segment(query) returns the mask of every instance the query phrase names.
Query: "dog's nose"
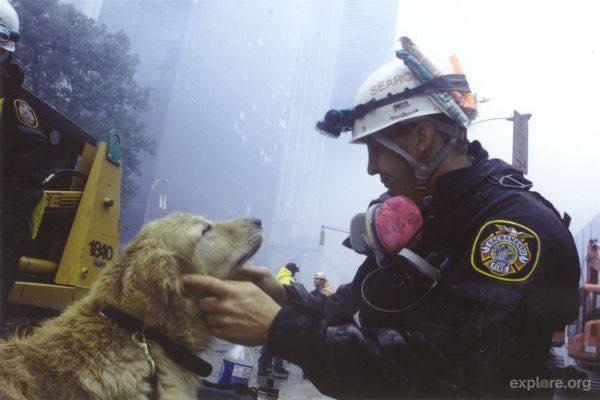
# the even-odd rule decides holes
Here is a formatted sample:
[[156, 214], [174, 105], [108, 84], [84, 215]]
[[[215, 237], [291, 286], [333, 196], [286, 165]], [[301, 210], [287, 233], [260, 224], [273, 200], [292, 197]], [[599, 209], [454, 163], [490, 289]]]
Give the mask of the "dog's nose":
[[262, 229], [262, 221], [259, 219], [254, 218], [250, 220], [251, 224], [252, 224], [257, 228]]

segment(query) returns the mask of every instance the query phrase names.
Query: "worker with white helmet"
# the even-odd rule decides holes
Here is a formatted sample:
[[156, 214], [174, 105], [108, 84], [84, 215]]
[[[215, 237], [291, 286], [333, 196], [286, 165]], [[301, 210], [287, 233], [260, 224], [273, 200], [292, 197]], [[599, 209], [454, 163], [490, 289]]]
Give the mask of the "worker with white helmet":
[[316, 296], [322, 295], [327, 296], [331, 295], [333, 292], [331, 285], [327, 278], [326, 274], [323, 272], [316, 272], [313, 278], [313, 281], [315, 289], [310, 293]]
[[6, 0], [0, 0], [0, 61], [7, 57], [7, 52], [14, 52], [16, 42], [20, 39], [19, 26], [19, 19], [16, 12], [10, 3]]
[[[210, 326], [220, 338], [249, 345], [268, 343], [272, 352], [298, 365], [322, 393], [335, 397], [424, 397], [540, 396], [547, 387], [523, 387], [520, 382], [550, 377], [546, 367], [553, 331], [560, 331], [577, 317], [579, 269], [577, 252], [565, 222], [551, 204], [529, 188], [531, 184], [520, 171], [499, 159], [490, 159], [480, 143], [467, 141], [467, 129], [476, 112], [475, 101], [457, 60], [452, 58], [453, 74], [442, 74], [408, 38], [402, 38], [394, 60], [373, 72], [359, 89], [354, 108], [329, 111], [316, 128], [332, 138], [351, 130], [352, 142], [367, 144], [369, 174], [378, 175], [387, 190], [366, 212], [353, 218], [348, 246], [367, 256], [349, 287], [319, 302], [298, 284], [282, 289], [264, 269], [247, 269], [244, 275], [263, 289], [241, 282], [224, 282], [192, 275], [186, 283], [218, 298], [199, 300], [200, 309], [211, 315]], [[407, 227], [416, 227], [399, 247], [393, 243]], [[352, 318], [358, 309], [360, 325]]]

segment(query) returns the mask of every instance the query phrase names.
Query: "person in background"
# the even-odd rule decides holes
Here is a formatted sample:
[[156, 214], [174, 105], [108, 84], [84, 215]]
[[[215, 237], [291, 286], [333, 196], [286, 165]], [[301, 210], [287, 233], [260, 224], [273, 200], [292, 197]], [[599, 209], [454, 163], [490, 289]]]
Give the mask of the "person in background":
[[311, 293], [312, 295], [319, 296], [319, 295], [330, 296], [334, 291], [324, 272], [317, 272], [314, 276], [313, 280], [315, 288]]
[[279, 272], [277, 273], [276, 278], [282, 285], [290, 285], [295, 282], [295, 274], [299, 272], [299, 269], [295, 263], [290, 262], [285, 266], [280, 268]]
[[[283, 359], [272, 356], [267, 345], [264, 345], [261, 350], [261, 355], [258, 362], [259, 366], [258, 375], [265, 375], [272, 374], [279, 378], [286, 379], [289, 375], [289, 371], [283, 367]], [[297, 281], [294, 278], [299, 269], [295, 263], [290, 262], [280, 269], [275, 278], [283, 285], [288, 286]]]

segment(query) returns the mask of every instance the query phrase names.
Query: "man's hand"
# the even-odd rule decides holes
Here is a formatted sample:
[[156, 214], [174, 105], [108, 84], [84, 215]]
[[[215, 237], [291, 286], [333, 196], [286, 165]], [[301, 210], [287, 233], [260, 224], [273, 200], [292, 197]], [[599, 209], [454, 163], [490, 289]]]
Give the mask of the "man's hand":
[[271, 273], [267, 268], [251, 266], [246, 265], [232, 278], [236, 280], [252, 282], [260, 288], [281, 306], [287, 302], [287, 294], [283, 286]]
[[198, 301], [199, 308], [203, 313], [203, 317], [214, 336], [231, 342], [249, 346], [254, 346], [266, 343], [269, 329], [273, 320], [281, 308], [278, 304], [254, 284], [249, 282], [229, 281], [222, 281], [212, 277], [197, 275], [183, 275], [184, 284], [190, 289], [198, 291], [204, 295], [209, 292], [209, 296]]

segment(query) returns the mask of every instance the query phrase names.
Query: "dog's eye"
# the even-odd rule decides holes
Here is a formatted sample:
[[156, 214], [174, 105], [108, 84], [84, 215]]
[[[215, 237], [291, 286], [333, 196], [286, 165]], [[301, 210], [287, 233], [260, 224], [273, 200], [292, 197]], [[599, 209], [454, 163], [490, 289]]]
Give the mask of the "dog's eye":
[[212, 228], [212, 226], [211, 225], [207, 225], [202, 231], [202, 235], [204, 235], [209, 232]]

